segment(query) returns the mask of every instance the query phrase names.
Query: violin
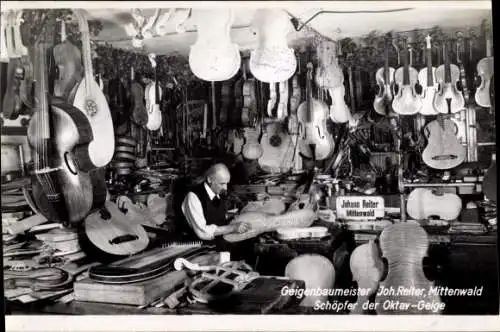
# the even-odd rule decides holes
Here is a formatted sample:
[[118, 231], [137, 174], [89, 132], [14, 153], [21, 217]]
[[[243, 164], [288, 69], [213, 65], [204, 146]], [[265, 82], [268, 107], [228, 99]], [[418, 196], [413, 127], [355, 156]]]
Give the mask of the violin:
[[233, 12], [231, 8], [223, 9], [204, 9], [194, 10], [193, 17], [196, 23], [197, 29], [197, 38], [195, 44], [191, 45], [189, 56], [189, 62], [190, 68], [194, 75], [203, 80], [208, 81], [224, 81], [229, 79], [237, 73], [241, 65], [241, 58], [238, 45], [231, 41], [230, 32], [234, 17]]
[[409, 64], [408, 56], [409, 52], [407, 48], [407, 42], [405, 39], [403, 50], [404, 48], [403, 66], [397, 69], [394, 74], [394, 81], [398, 88], [397, 92], [392, 103], [392, 106], [395, 112], [401, 115], [412, 115], [418, 113], [422, 107], [422, 102], [421, 97], [417, 94], [415, 89], [418, 79], [418, 71]]
[[446, 114], [459, 112], [465, 108], [465, 102], [463, 94], [458, 90], [457, 85], [460, 79], [460, 69], [455, 65], [450, 63], [448, 52], [448, 46], [446, 41], [443, 45], [444, 53], [444, 64], [439, 66], [436, 70], [435, 76], [440, 88], [434, 99], [434, 108], [440, 113]]
[[[484, 107], [491, 107], [490, 89], [491, 81], [494, 71], [494, 58], [492, 55], [492, 43], [491, 38], [487, 36], [486, 45], [486, 57], [482, 59], [478, 62], [476, 67], [477, 73], [481, 81], [481, 85], [476, 89], [475, 96], [475, 100], [478, 105]], [[489, 35], [489, 31], [487, 29], [486, 35]]]
[[[427, 233], [421, 226], [416, 223], [408, 222], [401, 222], [386, 227], [382, 232], [379, 239], [381, 254], [384, 260], [385, 273], [375, 300], [377, 304], [376, 309], [377, 314], [402, 314], [406, 315], [411, 314], [421, 315], [426, 314], [439, 314], [444, 307], [439, 296], [428, 292], [433, 286], [433, 283], [426, 278], [423, 268], [423, 259], [427, 254], [429, 245], [429, 241]], [[409, 294], [400, 294], [394, 295], [389, 292], [380, 291], [380, 288], [387, 290], [392, 288], [397, 289], [402, 287], [403, 289], [422, 290], [426, 293], [425, 302], [434, 304], [431, 306], [421, 306], [417, 305], [422, 301], [422, 296], [413, 293]], [[393, 306], [383, 305], [385, 301], [392, 301], [397, 304]]]
[[256, 86], [256, 82], [255, 78], [248, 78], [246, 74], [246, 61], [245, 64], [245, 69], [243, 72], [243, 89], [242, 87], [243, 95], [243, 104], [241, 117], [241, 121], [244, 126], [254, 126], [257, 118], [257, 109]]
[[285, 81], [291, 78], [295, 72], [297, 67], [297, 63], [293, 48], [288, 48], [287, 36], [293, 27], [286, 12], [277, 8], [268, 8], [256, 10], [252, 21], [252, 25], [256, 31], [259, 40], [257, 48], [251, 52], [249, 68], [254, 77], [261, 82], [270, 83], [276, 83]]
[[6, 44], [6, 48], [9, 60], [7, 70], [6, 89], [2, 107], [2, 112], [5, 119], [16, 120], [19, 116], [23, 105], [20, 96], [20, 86], [21, 80], [18, 76], [18, 69], [22, 68], [21, 59], [21, 55], [17, 54], [13, 38], [15, 15], [15, 11], [11, 11], [6, 14], [6, 26], [5, 30], [6, 36], [5, 40]]
[[101, 180], [93, 177], [80, 168], [80, 158], [89, 158], [84, 155], [89, 153], [88, 146], [92, 140], [92, 132], [90, 124], [86, 117], [77, 109], [58, 97], [51, 97], [48, 93], [48, 63], [47, 59], [50, 55], [49, 49], [50, 45], [42, 40], [35, 46], [35, 79], [37, 83], [35, 90], [36, 110], [29, 124], [27, 133], [29, 145], [32, 149], [34, 168], [32, 179], [33, 200], [39, 212], [50, 221], [75, 224], [82, 221], [87, 215], [97, 200], [94, 184]]
[[431, 38], [428, 34], [426, 38], [427, 63], [427, 67], [422, 69], [419, 73], [418, 77], [419, 81], [423, 88], [422, 95], [422, 102], [423, 104], [420, 113], [424, 115], [434, 115], [438, 113], [434, 106], [434, 99], [436, 94], [438, 90], [438, 85], [435, 79], [435, 74], [436, 68], [432, 66], [432, 51]]
[[148, 120], [146, 125], [147, 129], [153, 131], [157, 130], [161, 127], [162, 121], [162, 115], [160, 109], [160, 103], [162, 96], [162, 92], [159, 84], [157, 78], [157, 66], [154, 54], [150, 54], [149, 59], [152, 65], [154, 72], [154, 80], [146, 86], [145, 92], [146, 96], [146, 108], [148, 112]]
[[457, 39], [456, 60], [459, 68], [460, 76], [460, 81], [461, 91], [464, 98], [465, 105], [469, 105], [469, 98], [470, 92], [468, 89], [468, 83], [466, 73], [465, 66], [462, 60], [462, 57], [465, 52], [465, 41], [462, 32], [457, 32]]
[[384, 51], [384, 55], [385, 61], [384, 67], [378, 69], [376, 73], [376, 80], [378, 87], [378, 92], [374, 99], [373, 106], [376, 112], [381, 115], [388, 116], [390, 113], [394, 114], [393, 110], [391, 109], [391, 105], [394, 97], [393, 94], [394, 77], [395, 69], [389, 66], [389, 51], [388, 38], [386, 44]]
[[21, 33], [21, 24], [23, 21], [22, 17], [23, 11], [21, 10], [17, 12], [15, 23], [13, 27], [14, 29], [14, 41], [16, 53], [20, 55], [21, 62], [21, 66], [17, 69], [17, 78], [21, 80], [19, 88], [19, 95], [22, 102], [27, 108], [31, 109], [34, 107], [33, 94], [33, 66], [29, 54], [30, 53], [23, 43]]
[[307, 96], [306, 101], [300, 104], [297, 113], [298, 119], [300, 124], [299, 129], [300, 133], [299, 144], [299, 150], [306, 158], [310, 158], [314, 160], [323, 160], [329, 157], [333, 149], [334, 142], [332, 136], [327, 132], [326, 123], [326, 118], [329, 110], [327, 105], [320, 101], [312, 97], [312, 75], [313, 67], [312, 63], [307, 63]]
[[72, 104], [74, 100], [74, 91], [72, 96], [69, 95], [72, 92], [76, 85], [80, 83], [83, 77], [83, 67], [80, 50], [66, 38], [66, 25], [63, 19], [61, 21], [61, 42], [54, 47], [53, 53], [55, 64], [58, 68], [59, 72], [59, 76], [54, 83], [54, 95], [62, 98]]

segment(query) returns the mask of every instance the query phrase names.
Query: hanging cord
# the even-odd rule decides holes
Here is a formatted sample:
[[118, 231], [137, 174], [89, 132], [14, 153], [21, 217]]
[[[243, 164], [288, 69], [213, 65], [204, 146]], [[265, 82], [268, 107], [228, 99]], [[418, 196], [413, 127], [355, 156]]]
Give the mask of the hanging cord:
[[292, 17], [291, 21], [294, 26], [294, 27], [297, 32], [301, 30], [310, 22], [315, 18], [321, 14], [326, 14], [324, 13], [333, 14], [346, 14], [369, 13], [382, 13], [399, 12], [412, 10], [415, 8], [399, 8], [401, 9], [379, 10], [380, 11], [373, 10], [369, 10], [347, 11], [329, 11], [322, 10], [316, 13], [299, 26], [299, 19], [287, 11], [288, 14]]

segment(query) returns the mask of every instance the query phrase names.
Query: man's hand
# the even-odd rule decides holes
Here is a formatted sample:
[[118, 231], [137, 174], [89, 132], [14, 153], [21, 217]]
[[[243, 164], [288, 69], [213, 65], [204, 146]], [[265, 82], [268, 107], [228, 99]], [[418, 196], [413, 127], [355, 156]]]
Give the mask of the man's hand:
[[251, 225], [249, 223], [245, 222], [241, 222], [234, 225], [235, 227], [235, 232], [240, 233], [244, 233], [250, 230], [251, 229]]

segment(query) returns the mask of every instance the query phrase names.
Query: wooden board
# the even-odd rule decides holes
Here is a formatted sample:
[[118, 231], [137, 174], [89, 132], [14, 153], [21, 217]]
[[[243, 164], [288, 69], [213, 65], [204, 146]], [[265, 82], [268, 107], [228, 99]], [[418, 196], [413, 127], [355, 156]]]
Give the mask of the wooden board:
[[83, 279], [74, 283], [74, 289], [75, 299], [79, 301], [96, 302], [136, 305], [145, 305], [162, 296], [170, 294], [176, 287], [184, 282], [189, 277], [185, 271], [173, 271], [156, 278], [140, 282], [125, 284], [105, 284], [96, 282], [88, 278]]

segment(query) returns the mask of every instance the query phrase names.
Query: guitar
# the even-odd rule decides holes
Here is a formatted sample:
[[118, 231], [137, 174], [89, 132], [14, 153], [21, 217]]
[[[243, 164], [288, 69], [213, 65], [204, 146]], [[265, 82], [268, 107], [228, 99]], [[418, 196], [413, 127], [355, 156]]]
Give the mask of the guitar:
[[427, 64], [427, 68], [422, 69], [419, 73], [418, 77], [419, 83], [423, 86], [422, 97], [422, 107], [420, 113], [424, 115], [433, 115], [438, 114], [434, 107], [434, 99], [439, 87], [435, 80], [435, 73], [436, 69], [432, 65], [432, 53], [431, 38], [428, 34], [426, 38]]
[[439, 89], [434, 100], [434, 107], [439, 113], [443, 113], [445, 114], [458, 112], [464, 109], [465, 105], [465, 101], [462, 93], [458, 90], [457, 85], [460, 78], [460, 71], [458, 67], [450, 62], [448, 51], [447, 42], [445, 41], [443, 45], [444, 51], [444, 64], [439, 66], [436, 70], [435, 74], [436, 80], [439, 85]]
[[149, 240], [147, 233], [142, 226], [132, 223], [129, 219], [127, 215], [122, 212], [115, 203], [107, 200], [103, 208], [93, 212], [85, 218], [84, 226], [86, 238], [98, 249], [107, 254], [115, 256], [128, 256], [139, 253], [147, 247]]
[[459, 216], [462, 209], [462, 201], [459, 196], [451, 193], [443, 193], [441, 194], [436, 191], [430, 190], [426, 188], [415, 188], [408, 197], [407, 204], [407, 212], [410, 217], [416, 220], [423, 220], [433, 216], [436, 216], [443, 220], [454, 220]]
[[416, 93], [415, 89], [418, 79], [418, 71], [409, 65], [407, 40], [405, 38], [404, 45], [403, 67], [397, 69], [394, 74], [394, 80], [398, 90], [397, 94], [395, 94], [392, 104], [393, 110], [400, 115], [412, 115], [418, 113], [422, 107], [422, 101], [420, 96]]
[[161, 88], [158, 82], [157, 77], [157, 66], [154, 54], [150, 54], [149, 59], [155, 73], [154, 76], [154, 81], [148, 84], [145, 89], [146, 101], [146, 108], [148, 112], [148, 120], [146, 125], [147, 129], [153, 131], [157, 130], [161, 127], [162, 121], [162, 115], [160, 109], [160, 103], [162, 96]]
[[436, 169], [448, 169], [453, 168], [461, 164], [464, 160], [466, 155], [466, 151], [464, 146], [462, 146], [456, 136], [455, 124], [443, 114], [438, 115], [437, 119], [427, 124], [424, 130], [428, 139], [428, 143], [422, 154], [423, 161], [429, 166]]
[[66, 38], [66, 24], [64, 20], [61, 20], [61, 43], [54, 46], [53, 53], [55, 65], [58, 67], [59, 72], [59, 76], [54, 83], [54, 95], [62, 98], [70, 103], [74, 103], [74, 95], [76, 91], [73, 91], [76, 86], [80, 83], [83, 77], [83, 67], [80, 50]]
[[273, 121], [265, 125], [265, 129], [260, 141], [263, 152], [262, 156], [257, 160], [263, 170], [272, 173], [277, 173], [285, 171], [289, 168], [290, 165], [283, 164], [285, 158], [291, 143], [291, 138], [285, 131], [284, 124], [280, 121]]
[[491, 105], [490, 92], [489, 94], [490, 89], [491, 79], [493, 75], [494, 71], [494, 58], [492, 55], [492, 43], [490, 34], [489, 29], [485, 29], [486, 41], [486, 57], [480, 60], [477, 64], [477, 73], [481, 80], [481, 85], [476, 89], [475, 96], [475, 100], [478, 105], [484, 107], [490, 107]]
[[6, 14], [6, 24], [5, 31], [6, 39], [5, 37], [6, 48], [9, 60], [7, 70], [6, 90], [3, 101], [2, 109], [3, 117], [7, 119], [14, 120], [18, 118], [22, 109], [22, 101], [20, 97], [20, 79], [16, 77], [18, 68], [22, 68], [21, 58], [21, 54], [18, 54], [14, 44], [13, 34], [15, 22], [15, 11], [11, 11]]
[[21, 25], [23, 21], [22, 17], [23, 11], [19, 10], [17, 13], [15, 22], [13, 26], [14, 32], [14, 43], [16, 51], [21, 57], [21, 67], [18, 68], [18, 76], [21, 80], [19, 91], [20, 98], [23, 103], [27, 108], [31, 109], [34, 107], [33, 94], [33, 66], [30, 58], [28, 49], [24, 45], [22, 40], [21, 31]]
[[87, 20], [83, 11], [78, 9], [74, 11], [76, 15], [81, 33], [83, 56], [84, 69], [85, 73], [74, 98], [73, 105], [83, 113], [91, 125], [93, 138], [88, 147], [89, 162], [91, 166], [96, 168], [106, 166], [111, 160], [113, 156], [115, 145], [113, 124], [110, 111], [105, 96], [94, 78], [92, 66], [89, 29]]
[[260, 129], [260, 124], [255, 128], [250, 127], [244, 128], [244, 133], [245, 143], [242, 148], [242, 155], [247, 159], [251, 160], [258, 159], [262, 156], [264, 152], [262, 147], [259, 143]]

